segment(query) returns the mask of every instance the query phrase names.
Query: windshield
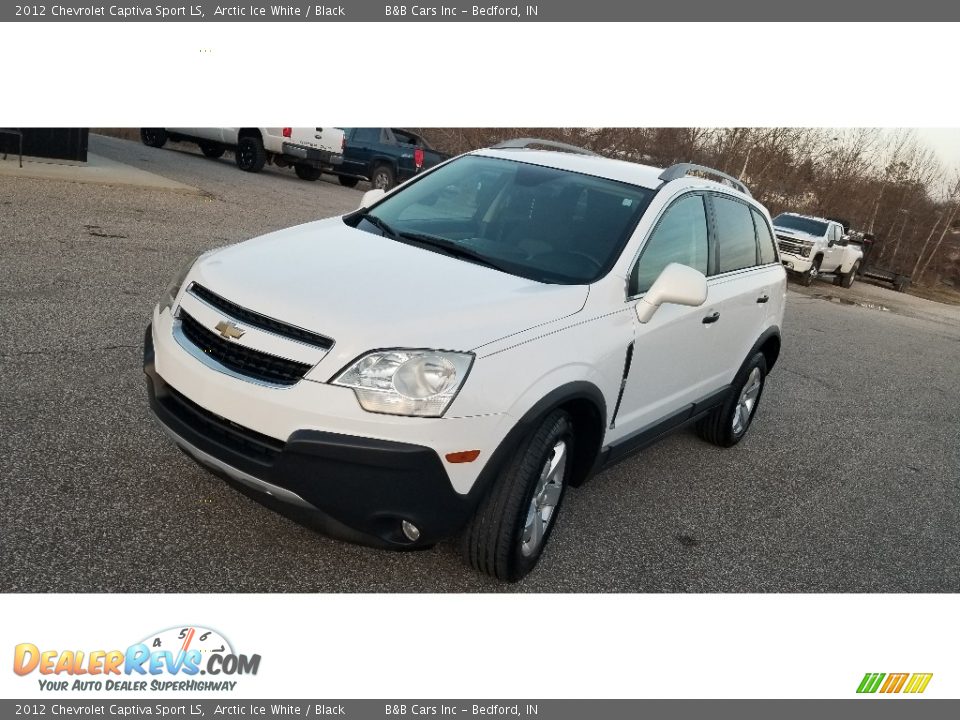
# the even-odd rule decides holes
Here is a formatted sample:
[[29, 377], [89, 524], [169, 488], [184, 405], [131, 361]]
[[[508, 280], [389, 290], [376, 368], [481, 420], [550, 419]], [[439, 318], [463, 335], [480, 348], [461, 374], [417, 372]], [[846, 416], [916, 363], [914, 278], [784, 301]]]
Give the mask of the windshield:
[[821, 236], [825, 235], [827, 228], [827, 223], [813, 219], [786, 214], [781, 214], [773, 219], [774, 226], [796, 230], [815, 236]]
[[559, 284], [586, 284], [594, 281], [610, 270], [654, 192], [650, 189], [558, 169], [509, 160], [470, 155], [456, 159], [383, 200], [371, 210], [349, 216], [346, 221], [357, 228], [447, 254], [541, 282]]

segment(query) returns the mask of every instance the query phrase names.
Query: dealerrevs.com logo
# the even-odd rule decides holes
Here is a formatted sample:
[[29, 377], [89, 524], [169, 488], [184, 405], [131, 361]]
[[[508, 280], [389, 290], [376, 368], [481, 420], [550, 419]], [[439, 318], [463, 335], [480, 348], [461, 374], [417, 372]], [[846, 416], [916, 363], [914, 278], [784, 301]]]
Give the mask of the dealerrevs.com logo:
[[62, 650], [41, 648], [31, 642], [15, 645], [13, 669], [17, 675], [26, 677], [36, 674], [40, 689], [46, 691], [108, 691], [112, 692], [171, 691], [234, 691], [240, 676], [257, 674], [261, 660], [260, 654], [240, 654], [235, 652], [231, 643], [217, 631], [199, 626], [172, 627], [150, 635], [124, 649]]
[[856, 691], [859, 694], [896, 694], [900, 693], [911, 694], [921, 694], [925, 691], [933, 676], [933, 673], [868, 673], [864, 675]]

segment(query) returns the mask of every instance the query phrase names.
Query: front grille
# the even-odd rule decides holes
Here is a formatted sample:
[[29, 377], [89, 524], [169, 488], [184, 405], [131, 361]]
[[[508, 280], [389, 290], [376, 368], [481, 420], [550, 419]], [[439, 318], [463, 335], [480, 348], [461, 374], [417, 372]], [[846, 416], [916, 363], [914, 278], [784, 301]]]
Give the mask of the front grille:
[[166, 408], [186, 424], [205, 438], [230, 449], [248, 458], [269, 464], [283, 451], [284, 443], [268, 436], [256, 432], [219, 416], [201, 407], [167, 384], [162, 396], [158, 398]]
[[192, 283], [189, 292], [206, 303], [229, 315], [234, 319], [268, 332], [323, 349], [328, 351], [333, 345], [333, 341], [329, 338], [273, 319], [242, 307], [226, 299], [197, 283]]
[[805, 257], [809, 256], [812, 245], [805, 242], [777, 235], [779, 249], [783, 252], [798, 255]]
[[180, 313], [181, 328], [185, 337], [200, 350], [224, 366], [237, 373], [255, 380], [281, 385], [292, 385], [297, 383], [311, 367], [310, 365], [281, 358], [237, 344], [208, 329], [181, 308]]

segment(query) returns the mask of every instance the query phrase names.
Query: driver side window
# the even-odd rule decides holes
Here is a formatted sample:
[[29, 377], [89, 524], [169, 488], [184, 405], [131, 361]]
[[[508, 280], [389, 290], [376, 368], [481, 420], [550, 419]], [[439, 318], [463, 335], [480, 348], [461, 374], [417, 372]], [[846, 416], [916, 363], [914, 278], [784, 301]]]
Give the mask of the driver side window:
[[676, 201], [667, 209], [648, 239], [630, 276], [629, 293], [631, 297], [647, 292], [665, 267], [672, 262], [686, 265], [706, 274], [708, 267], [708, 249], [706, 212], [703, 195], [687, 195]]

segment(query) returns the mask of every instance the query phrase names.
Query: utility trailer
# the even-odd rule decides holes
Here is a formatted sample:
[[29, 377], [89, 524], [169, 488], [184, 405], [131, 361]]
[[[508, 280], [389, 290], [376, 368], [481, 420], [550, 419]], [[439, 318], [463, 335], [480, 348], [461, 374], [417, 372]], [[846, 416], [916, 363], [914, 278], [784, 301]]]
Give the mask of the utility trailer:
[[910, 274], [900, 272], [896, 269], [879, 264], [873, 261], [872, 255], [874, 250], [875, 236], [871, 233], [851, 232], [849, 242], [858, 244], [863, 248], [864, 260], [858, 271], [859, 277], [888, 283], [898, 292], [905, 292], [910, 286], [912, 279]]

